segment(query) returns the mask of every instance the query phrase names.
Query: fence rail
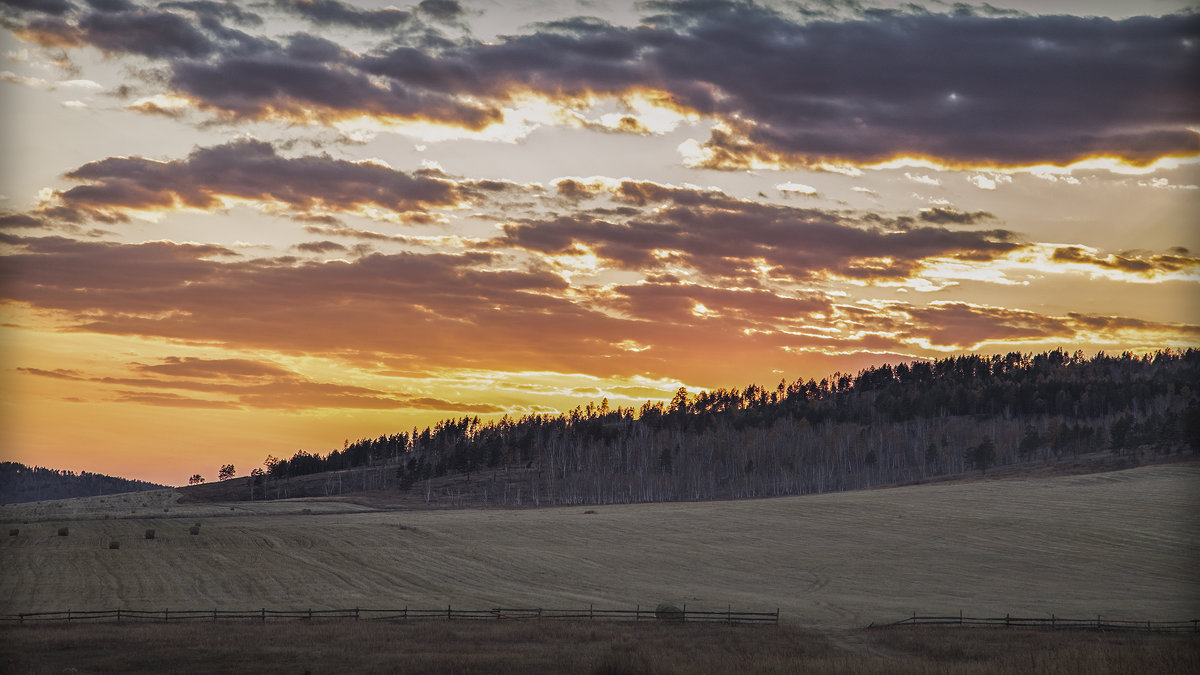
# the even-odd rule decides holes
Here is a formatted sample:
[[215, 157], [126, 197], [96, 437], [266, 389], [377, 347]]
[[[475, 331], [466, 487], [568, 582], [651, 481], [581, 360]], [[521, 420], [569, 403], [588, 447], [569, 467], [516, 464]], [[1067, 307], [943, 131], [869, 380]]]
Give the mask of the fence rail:
[[443, 609], [414, 608], [386, 609], [363, 608], [337, 609], [275, 610], [263, 608], [255, 610], [174, 610], [167, 608], [156, 610], [121, 609], [80, 611], [71, 610], [0, 615], [0, 625], [33, 625], [51, 623], [94, 622], [103, 623], [144, 622], [164, 623], [175, 622], [255, 621], [264, 623], [269, 621], [322, 620], [406, 621], [429, 620], [586, 620], [703, 622], [737, 624], [779, 624], [779, 610], [768, 612], [733, 611], [730, 607], [723, 611], [705, 611], [689, 610], [685, 605], [681, 610], [660, 616], [655, 609], [597, 609], [593, 607], [578, 609], [525, 608], [455, 609], [449, 606]]
[[1108, 631], [1181, 632], [1200, 633], [1200, 619], [1176, 621], [1147, 621], [1116, 619], [1107, 619], [1100, 616], [1087, 619], [1065, 618], [1052, 615], [1048, 617], [1018, 617], [1010, 616], [981, 618], [964, 616], [960, 613], [956, 616], [923, 616], [915, 614], [908, 618], [878, 627], [921, 626], [945, 626], [949, 625], [1055, 629], [1078, 629]]

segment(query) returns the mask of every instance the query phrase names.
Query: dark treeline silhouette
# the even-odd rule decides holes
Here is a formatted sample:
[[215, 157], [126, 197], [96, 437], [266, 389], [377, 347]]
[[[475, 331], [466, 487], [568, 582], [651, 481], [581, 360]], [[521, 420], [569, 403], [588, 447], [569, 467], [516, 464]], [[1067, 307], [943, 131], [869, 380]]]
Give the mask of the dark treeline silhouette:
[[0, 503], [6, 504], [122, 493], [166, 488], [167, 486], [137, 480], [133, 480], [82, 471], [77, 473], [71, 471], [50, 469], [36, 466], [29, 467], [20, 463], [6, 461], [0, 463]]
[[681, 388], [671, 402], [648, 402], [639, 408], [611, 408], [606, 400], [556, 416], [536, 415], [483, 422], [477, 417], [450, 418], [431, 427], [356, 441], [324, 456], [302, 451], [287, 459], [267, 458], [267, 475], [257, 479], [277, 484], [290, 477], [362, 467], [357, 475], [326, 482], [326, 492], [381, 488], [424, 489], [429, 501], [432, 479], [458, 474], [480, 486], [485, 504], [584, 504], [753, 497], [850, 489], [922, 480], [936, 476], [1108, 450], [1135, 462], [1144, 457], [1200, 451], [1200, 349], [1087, 357], [1058, 350], [1039, 354], [973, 355], [868, 368], [855, 375], [837, 373], [821, 380], [782, 381], [774, 388], [719, 389], [691, 394]]

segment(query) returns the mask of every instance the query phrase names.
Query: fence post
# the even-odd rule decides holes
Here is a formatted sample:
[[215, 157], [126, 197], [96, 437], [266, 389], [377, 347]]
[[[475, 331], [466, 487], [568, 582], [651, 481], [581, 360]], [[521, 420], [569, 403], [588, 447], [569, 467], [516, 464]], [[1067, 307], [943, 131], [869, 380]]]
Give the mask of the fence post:
[[1052, 629], [1056, 629], [1056, 618], [1054, 614], [1052, 614], [1051, 621]]
[[119, 623], [121, 622], [121, 610], [119, 607], [116, 611], [116, 616], [118, 624]]
[[213, 613], [213, 621], [216, 622], [218, 613], [216, 608], [214, 608]]
[[169, 622], [169, 610], [168, 608], [164, 608], [164, 623]]
[[266, 615], [265, 612], [266, 612], [265, 608], [262, 608], [261, 613], [261, 620], [264, 624], [265, 622]]
[[312, 616], [312, 609], [311, 606], [308, 610], [308, 620], [310, 620], [311, 622]]
[[594, 606], [593, 604], [589, 604], [589, 620], [594, 620]]
[[962, 625], [963, 623], [963, 612], [960, 608], [960, 614], [959, 625]]
[[355, 610], [355, 617], [356, 621], [359, 620], [359, 608], [356, 607]]
[[682, 622], [686, 622], [687, 618], [685, 617], [687, 616], [686, 603], [683, 605], [682, 612]]
[[451, 605], [448, 605], [447, 612], [447, 620], [452, 620], [451, 607]]
[[639, 622], [640, 620], [640, 604], [637, 604], [635, 610], [635, 622]]
[[732, 624], [731, 608], [731, 604], [727, 604], [727, 622], [731, 624]]
[[67, 622], [69, 626], [69, 624], [71, 620], [71, 611], [69, 608], [67, 611]]
[[1007, 627], [1009, 627], [1010, 623], [1010, 614], [1006, 612], [1005, 625]]
[[780, 609], [778, 606], [775, 615], [775, 624], [777, 625], [779, 624], [780, 616]]

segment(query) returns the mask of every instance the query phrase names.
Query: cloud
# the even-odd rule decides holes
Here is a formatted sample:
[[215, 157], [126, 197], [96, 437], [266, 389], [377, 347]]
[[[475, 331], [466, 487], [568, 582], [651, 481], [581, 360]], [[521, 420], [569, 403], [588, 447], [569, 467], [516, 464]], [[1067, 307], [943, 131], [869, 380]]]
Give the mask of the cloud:
[[[326, 408], [359, 409], [401, 409], [480, 413], [506, 412], [503, 408], [489, 404], [456, 402], [427, 396], [390, 392], [359, 386], [313, 381], [274, 363], [235, 358], [215, 359], [170, 356], [154, 364], [133, 363], [127, 366], [138, 375], [134, 377], [89, 376], [77, 370], [49, 370], [21, 367], [16, 370], [30, 375], [116, 387], [117, 401], [158, 406], [221, 409], [288, 409], [292, 410]], [[162, 389], [183, 391], [209, 398], [180, 394]]]
[[455, 0], [421, 0], [418, 5], [419, 11], [439, 21], [450, 21], [458, 18], [463, 15], [464, 11], [460, 3]]
[[995, 220], [995, 216], [987, 211], [961, 212], [946, 208], [937, 207], [921, 210], [919, 216], [922, 221], [930, 223], [939, 224], [973, 225], [982, 221]]
[[808, 185], [791, 182], [787, 182], [776, 186], [776, 189], [785, 194], [798, 194], [808, 196], [815, 196], [818, 192], [816, 188]]
[[68, 0], [6, 0], [6, 5], [9, 10], [17, 10], [47, 14], [58, 16], [68, 13], [74, 9], [74, 5]]
[[224, 208], [231, 200], [241, 200], [274, 207], [282, 206], [305, 213], [354, 212], [370, 208], [385, 210], [402, 218], [416, 219], [436, 208], [453, 207], [476, 198], [480, 193], [516, 187], [492, 181], [457, 183], [429, 172], [405, 173], [377, 164], [338, 160], [325, 155], [290, 158], [279, 155], [273, 146], [262, 141], [242, 140], [219, 146], [196, 149], [183, 160], [160, 161], [137, 157], [113, 157], [86, 164], [64, 174], [81, 185], [56, 192], [53, 207], [43, 207], [42, 213], [67, 218], [91, 217], [106, 222], [125, 220], [131, 211], [190, 209], [212, 210]]
[[348, 250], [345, 246], [336, 242], [326, 240], [317, 242], [306, 242], [296, 245], [295, 248], [305, 252], [322, 254], [334, 251], [344, 251]]
[[[506, 122], [505, 108], [527, 95], [571, 105], [581, 100], [643, 96], [659, 107], [713, 120], [709, 139], [692, 145], [696, 165], [721, 169], [785, 166], [812, 167], [883, 163], [898, 157], [930, 158], [950, 167], [1062, 165], [1101, 155], [1136, 164], [1200, 153], [1200, 137], [1194, 131], [1200, 99], [1192, 83], [1200, 77], [1200, 66], [1185, 46], [1200, 41], [1200, 15], [1185, 14], [1117, 20], [1066, 16], [995, 16], [987, 12], [864, 12], [855, 20], [798, 20], [766, 7], [741, 2], [658, 2], [639, 26], [623, 27], [581, 17], [533, 25], [529, 32], [489, 41], [441, 38], [404, 10], [362, 10], [335, 0], [281, 1], [277, 6], [322, 23], [399, 31], [390, 42], [358, 55], [345, 50], [312, 58], [315, 52], [251, 36], [223, 25], [237, 15], [188, 3], [192, 11], [208, 11], [199, 23], [174, 12], [184, 4], [112, 12], [80, 11], [26, 15], [15, 31], [24, 39], [52, 46], [85, 46], [159, 59], [166, 67], [167, 91], [227, 121], [274, 118], [324, 125], [365, 116], [394, 121], [424, 121], [477, 131]], [[460, 14], [458, 3], [426, 1], [417, 14], [443, 19]], [[995, 178], [974, 178], [980, 188], [996, 182]], [[646, 133], [637, 123], [628, 131]]]
[[929, 186], [940, 186], [941, 184], [939, 180], [933, 177], [926, 175], [915, 175], [905, 171], [904, 176], [910, 181]]
[[393, 8], [387, 8], [376, 10], [364, 10], [336, 0], [276, 0], [276, 7], [322, 25], [335, 24], [376, 31], [382, 31], [394, 29], [411, 21], [412, 17], [410, 12]]
[[1156, 322], [1127, 317], [1074, 313], [1063, 316], [1045, 315], [1021, 309], [984, 306], [962, 302], [938, 302], [925, 307], [892, 306], [904, 318], [898, 325], [903, 326], [901, 334], [905, 339], [917, 343], [925, 343], [938, 348], [978, 349], [986, 343], [1032, 342], [1070, 344], [1095, 337], [1086, 335], [1100, 333], [1102, 340], [1118, 344], [1121, 340], [1139, 342], [1146, 348], [1161, 347], [1164, 340], [1192, 342], [1200, 333], [1200, 326], [1178, 323]]
[[296, 376], [292, 372], [273, 363], [242, 359], [206, 359], [191, 357], [173, 357], [165, 357], [160, 364], [137, 364], [134, 369], [143, 372], [175, 377], [187, 377], [211, 379], [234, 379], [283, 378], [290, 379]]
[[1115, 270], [1144, 275], [1166, 272], [1177, 272], [1185, 270], [1194, 270], [1200, 273], [1200, 258], [1188, 256], [1186, 248], [1180, 253], [1156, 254], [1133, 253], [1100, 255], [1093, 251], [1079, 246], [1057, 247], [1053, 252], [1051, 258], [1054, 262], [1075, 263], [1094, 266], [1103, 269]]
[[[683, 266], [723, 283], [756, 283], [765, 276], [777, 279], [810, 280], [833, 276], [866, 280], [904, 279], [917, 272], [925, 258], [946, 257], [982, 261], [1019, 249], [1012, 233], [1004, 230], [951, 231], [941, 227], [911, 226], [898, 230], [877, 226], [873, 221], [816, 209], [803, 209], [738, 200], [719, 193], [667, 187], [647, 182], [624, 181], [614, 191], [614, 198], [639, 206], [657, 204], [656, 208], [637, 211], [623, 218], [595, 217], [584, 212], [550, 219], [517, 220], [504, 224], [502, 244], [548, 255], [562, 255], [590, 251], [617, 268], [659, 272], [669, 265]], [[985, 213], [968, 214], [947, 211], [928, 217], [939, 223], [972, 224], [989, 216]]]
[[973, 185], [980, 189], [987, 190], [995, 190], [999, 184], [1012, 182], [1012, 177], [1005, 174], [992, 174], [988, 175], [982, 174], [976, 174], [966, 177], [966, 180]]

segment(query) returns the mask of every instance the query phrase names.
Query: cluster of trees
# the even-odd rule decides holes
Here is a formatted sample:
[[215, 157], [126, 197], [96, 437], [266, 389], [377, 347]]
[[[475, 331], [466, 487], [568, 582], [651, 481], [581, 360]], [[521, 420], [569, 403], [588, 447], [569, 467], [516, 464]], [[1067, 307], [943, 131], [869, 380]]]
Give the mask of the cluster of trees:
[[38, 466], [30, 467], [19, 462], [0, 462], [0, 503], [12, 503], [104, 495], [165, 488], [167, 486], [136, 480], [132, 480], [84, 471], [78, 473], [71, 471], [51, 469]]
[[[458, 474], [497, 481], [497, 470], [527, 468], [516, 498], [536, 504], [571, 504], [749, 497], [851, 489], [1107, 449], [1126, 454], [1200, 452], [1200, 400], [1193, 389], [1200, 380], [1200, 349], [1087, 357], [1058, 350], [1039, 354], [975, 355], [889, 365], [817, 380], [782, 381], [772, 389], [757, 386], [692, 393], [681, 388], [670, 402], [648, 402], [639, 408], [610, 408], [606, 400], [556, 416], [536, 415], [483, 423], [477, 416], [448, 419], [428, 428], [356, 441], [326, 455], [300, 451], [289, 459], [267, 458], [267, 476], [274, 479], [361, 467], [383, 467], [382, 480], [369, 486], [408, 489], [437, 477]], [[503, 481], [493, 494], [497, 501], [510, 502], [511, 482]]]
[[[233, 464], [226, 464], [221, 466], [218, 472], [218, 479], [221, 481], [229, 480], [236, 476], [236, 470]], [[189, 485], [197, 485], [202, 484], [207, 481], [202, 474], [196, 473], [189, 478]], [[260, 474], [262, 470], [256, 469]]]

